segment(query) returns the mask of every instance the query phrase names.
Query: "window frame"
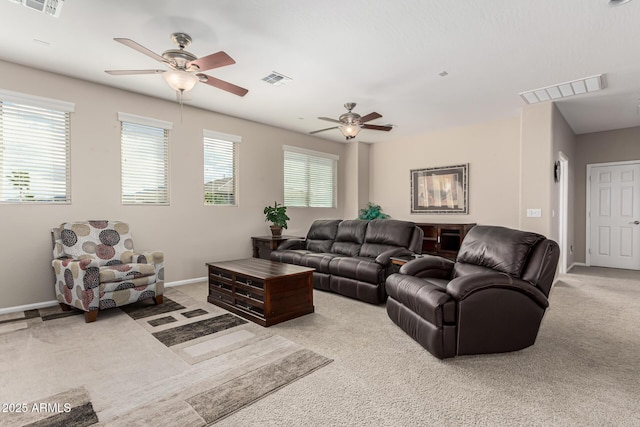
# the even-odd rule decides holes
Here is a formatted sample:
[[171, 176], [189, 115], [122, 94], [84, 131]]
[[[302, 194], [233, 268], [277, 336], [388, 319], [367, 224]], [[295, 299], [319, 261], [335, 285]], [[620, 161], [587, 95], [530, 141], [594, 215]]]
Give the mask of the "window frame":
[[[5, 199], [3, 192], [11, 187], [4, 180], [12, 181], [16, 179], [8, 176], [4, 170], [4, 164], [0, 164], [0, 172], [2, 176], [0, 183], [0, 204], [15, 204], [26, 205], [30, 204], [65, 205], [71, 205], [71, 115], [75, 110], [75, 103], [0, 89], [0, 134], [4, 133], [5, 114], [12, 115], [16, 120], [21, 119], [27, 122], [41, 121], [51, 128], [65, 128], [62, 132], [50, 131], [46, 138], [37, 138], [34, 125], [25, 131], [15, 128], [16, 138], [22, 137], [32, 145], [31, 150], [22, 154], [23, 158], [18, 157], [15, 163], [25, 163], [19, 169], [28, 169], [24, 171], [17, 170], [10, 173], [25, 173], [29, 174], [35, 170], [35, 176], [40, 175], [36, 181], [36, 188], [39, 182], [45, 197], [31, 199], [20, 196], [15, 200]], [[46, 184], [48, 174], [54, 175], [59, 173], [54, 166], [62, 153], [64, 157], [63, 180], [58, 180], [48, 177], [53, 184]], [[40, 162], [45, 151], [36, 146], [43, 142], [48, 142], [50, 146], [48, 153], [50, 157], [44, 165]], [[55, 188], [64, 181], [64, 195], [56, 194]], [[2, 160], [6, 152], [4, 139], [1, 139], [0, 144]], [[25, 179], [18, 179], [18, 181], [26, 181], [31, 187], [33, 183], [32, 175]], [[5, 108], [10, 109], [8, 113], [3, 112]], [[38, 156], [32, 154], [37, 150]], [[16, 144], [7, 145], [6, 147], [10, 147]], [[38, 115], [38, 118], [29, 118]], [[56, 142], [59, 137], [60, 141]]]
[[[203, 206], [234, 207], [239, 207], [239, 145], [242, 140], [241, 136], [205, 129], [203, 129], [203, 188]], [[234, 203], [208, 203], [206, 198], [207, 190], [207, 144], [214, 141], [232, 144], [232, 165], [233, 195]]]
[[[120, 178], [121, 182], [120, 189], [120, 200], [122, 206], [170, 206], [170, 158], [169, 154], [170, 134], [174, 123], [157, 119], [145, 117], [127, 113], [119, 112], [118, 117], [120, 124], [120, 149], [121, 163]], [[163, 147], [160, 148], [164, 151], [164, 157], [163, 161], [164, 169], [164, 178], [165, 198], [161, 201], [144, 201], [144, 199], [137, 201], [134, 199], [128, 200], [125, 196], [125, 164], [126, 160], [124, 146], [125, 142], [124, 138], [124, 123], [144, 128], [151, 128], [155, 130], [163, 130]], [[156, 188], [161, 188], [161, 185]]]
[[[338, 207], [338, 179], [339, 157], [338, 155], [286, 145], [283, 145], [283, 203], [287, 206], [305, 208], [321, 208], [334, 209]], [[286, 186], [287, 178], [287, 153], [307, 157], [307, 168], [310, 164], [309, 160], [322, 161], [330, 161], [332, 166], [332, 175], [331, 206], [314, 206], [312, 201], [311, 180], [307, 169], [307, 175], [304, 181], [305, 186], [304, 193], [305, 201], [303, 205], [291, 204], [291, 200], [287, 198], [287, 190]]]

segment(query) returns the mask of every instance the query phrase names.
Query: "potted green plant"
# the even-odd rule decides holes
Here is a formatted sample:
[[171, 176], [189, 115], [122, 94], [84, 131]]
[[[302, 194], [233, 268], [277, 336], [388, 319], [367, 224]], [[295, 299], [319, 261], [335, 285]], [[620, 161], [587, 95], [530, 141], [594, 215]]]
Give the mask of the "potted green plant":
[[367, 207], [363, 209], [360, 209], [358, 219], [370, 220], [375, 219], [386, 219], [390, 218], [388, 215], [382, 212], [382, 208], [379, 205], [368, 202]]
[[287, 221], [291, 219], [286, 215], [286, 206], [280, 205], [274, 200], [274, 205], [265, 207], [264, 210], [265, 218], [265, 222], [271, 222], [272, 224], [270, 227], [273, 237], [280, 237], [282, 233], [282, 229], [287, 229]]

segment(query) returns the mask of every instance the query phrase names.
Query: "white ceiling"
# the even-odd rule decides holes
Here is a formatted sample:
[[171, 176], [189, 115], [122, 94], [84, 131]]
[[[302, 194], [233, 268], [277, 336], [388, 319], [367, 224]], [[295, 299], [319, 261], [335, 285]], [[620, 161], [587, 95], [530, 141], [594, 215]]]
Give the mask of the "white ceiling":
[[[250, 90], [242, 98], [203, 84], [195, 85], [190, 105], [303, 133], [332, 126], [317, 116], [339, 117], [348, 101], [358, 102], [354, 111], [364, 115], [376, 110], [384, 117], [369, 123], [396, 125], [390, 133], [363, 129], [357, 139], [366, 142], [382, 142], [430, 131], [517, 116], [524, 104], [517, 93], [598, 74], [606, 74], [606, 90], [556, 102], [574, 131], [578, 134], [640, 125], [640, 0], [611, 8], [606, 0], [461, 0], [457, 1], [427, 0], [327, 0], [319, 1], [283, 0], [65, 0], [59, 18], [49, 17], [8, 0], [0, 0], [0, 59], [174, 101], [175, 95], [160, 75], [111, 76], [104, 69], [155, 69], [165, 65], [112, 40], [116, 37], [130, 38], [158, 54], [175, 47], [168, 37], [174, 32], [187, 32], [194, 40], [187, 50], [201, 57], [224, 49], [237, 63], [207, 73]], [[260, 80], [274, 70], [294, 79], [285, 86], [272, 86]], [[345, 142], [338, 129], [317, 134], [323, 138]]]

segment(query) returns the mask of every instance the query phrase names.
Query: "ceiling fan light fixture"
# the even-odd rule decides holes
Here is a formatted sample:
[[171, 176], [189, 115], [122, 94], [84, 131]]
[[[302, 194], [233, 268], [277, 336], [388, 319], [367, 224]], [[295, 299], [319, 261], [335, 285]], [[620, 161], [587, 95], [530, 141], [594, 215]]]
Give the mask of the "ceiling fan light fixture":
[[194, 74], [185, 71], [179, 70], [171, 70], [161, 74], [169, 86], [173, 89], [177, 91], [184, 92], [190, 91], [200, 79]]
[[347, 124], [339, 127], [340, 130], [347, 140], [355, 138], [360, 131], [361, 129], [359, 125], [353, 124]]

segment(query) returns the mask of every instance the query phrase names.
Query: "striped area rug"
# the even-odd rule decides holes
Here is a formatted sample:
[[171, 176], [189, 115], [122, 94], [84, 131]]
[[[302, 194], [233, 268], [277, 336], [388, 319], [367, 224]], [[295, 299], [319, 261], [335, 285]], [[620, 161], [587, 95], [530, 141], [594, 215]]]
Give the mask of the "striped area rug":
[[[10, 426], [83, 426], [95, 424], [114, 426], [149, 425], [160, 426], [202, 426], [211, 424], [243, 408], [261, 398], [329, 364], [332, 360], [300, 346], [259, 326], [204, 301], [199, 301], [173, 288], [166, 290], [165, 303], [156, 305], [151, 301], [134, 304], [120, 309], [127, 314], [124, 318], [116, 313], [100, 317], [96, 323], [85, 325], [82, 317], [57, 316], [55, 310], [31, 320], [51, 328], [71, 326], [85, 332], [96, 324], [101, 327], [110, 328], [107, 322], [115, 323], [111, 330], [126, 326], [143, 328], [148, 333], [133, 331], [140, 348], [157, 349], [147, 356], [153, 357], [156, 367], [162, 357], [169, 362], [177, 356], [182, 359], [184, 368], [175, 373], [175, 364], [171, 375], [159, 375], [155, 372], [140, 372], [139, 377], [117, 382], [118, 389], [113, 391], [101, 387], [100, 381], [92, 382], [34, 401], [33, 404], [61, 409], [55, 411], [27, 412], [10, 420]], [[105, 366], [105, 372], [95, 372], [96, 379], [108, 374], [110, 361], [93, 360], [85, 369]], [[145, 365], [139, 353], [134, 357], [143, 371]], [[117, 337], [110, 337], [116, 344]]]

